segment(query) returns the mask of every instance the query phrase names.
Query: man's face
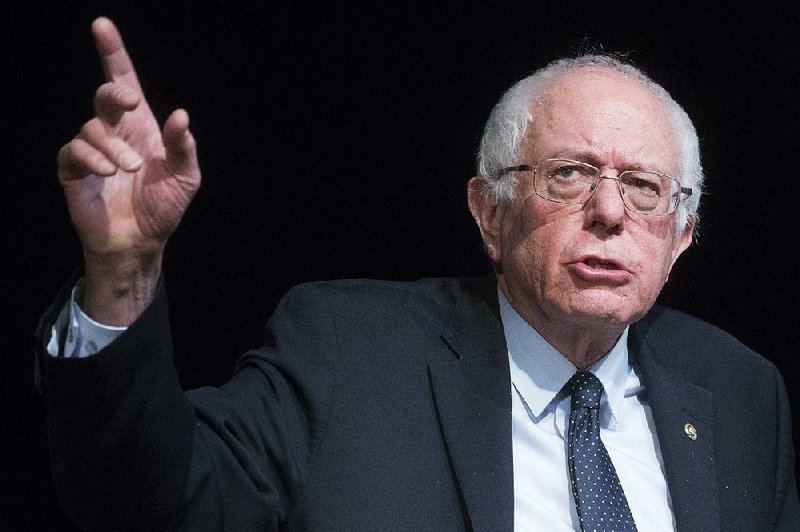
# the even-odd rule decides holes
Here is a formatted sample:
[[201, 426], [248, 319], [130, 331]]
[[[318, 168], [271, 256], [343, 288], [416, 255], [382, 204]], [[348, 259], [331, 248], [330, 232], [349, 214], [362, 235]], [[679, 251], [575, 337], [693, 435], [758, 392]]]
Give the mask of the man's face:
[[[625, 208], [615, 181], [602, 179], [593, 196], [585, 205], [568, 205], [545, 200], [534, 193], [532, 181], [520, 180], [516, 187], [514, 200], [495, 207], [485, 205], [481, 229], [490, 257], [499, 265], [498, 280], [508, 299], [521, 315], [535, 327], [545, 322], [589, 328], [619, 329], [641, 318], [652, 305], [666, 280], [673, 263], [691, 241], [691, 227], [675, 236], [675, 216], [650, 216], [633, 213]], [[564, 75], [554, 82], [541, 106], [534, 110], [535, 121], [530, 127], [518, 163], [534, 165], [547, 158], [563, 158], [583, 161], [600, 168], [602, 175], [616, 176], [624, 170], [651, 170], [679, 176], [679, 148], [673, 129], [660, 106], [637, 82], [603, 69], [582, 69]]]

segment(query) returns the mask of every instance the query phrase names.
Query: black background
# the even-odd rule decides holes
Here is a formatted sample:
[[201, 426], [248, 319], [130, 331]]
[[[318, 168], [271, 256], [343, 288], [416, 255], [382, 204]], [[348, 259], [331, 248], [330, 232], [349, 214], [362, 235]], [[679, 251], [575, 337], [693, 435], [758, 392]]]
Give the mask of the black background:
[[799, 122], [799, 10], [773, 3], [739, 9], [645, 7], [643, 3], [610, 7], [581, 2], [506, 4], [474, 8], [460, 2], [433, 5], [319, 2], [313, 4], [161, 2], [159, 7], [64, 2], [61, 7], [5, 6], [0, 28], [3, 40], [2, 166], [0, 204], [2, 215], [1, 331], [0, 529], [69, 529], [52, 493], [47, 463], [45, 413], [32, 385], [32, 334], [37, 318], [81, 259], [55, 174], [55, 153], [92, 114], [91, 97], [102, 79], [87, 27], [96, 15], [106, 14], [118, 22], [152, 107], [161, 120], [177, 105], [189, 110], [203, 168], [203, 186], [168, 248], [166, 266], [179, 368], [185, 387], [224, 382], [238, 354], [260, 343], [261, 329], [282, 292], [301, 281], [346, 277], [413, 279], [426, 276], [483, 275], [487, 270], [477, 233], [466, 211], [465, 192], [483, 122], [500, 94], [515, 81], [553, 59], [588, 46], [624, 53], [668, 90], [693, 118], [700, 136], [707, 181], [699, 239], [676, 266], [659, 302], [693, 313], [729, 331], [781, 367], [800, 428], [800, 363], [797, 359], [800, 167], [796, 130]]

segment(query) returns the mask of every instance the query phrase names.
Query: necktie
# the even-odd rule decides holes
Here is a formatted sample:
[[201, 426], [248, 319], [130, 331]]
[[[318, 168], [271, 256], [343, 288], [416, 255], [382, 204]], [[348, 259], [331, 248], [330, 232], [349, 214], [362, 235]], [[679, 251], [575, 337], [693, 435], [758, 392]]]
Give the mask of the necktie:
[[568, 458], [570, 470], [572, 489], [582, 530], [586, 532], [593, 531], [636, 531], [636, 527], [616, 471], [605, 447], [600, 438], [599, 415], [600, 398], [603, 391], [602, 383], [590, 372], [581, 370], [575, 373], [568, 383], [566, 388], [571, 394], [571, 408], [569, 422]]

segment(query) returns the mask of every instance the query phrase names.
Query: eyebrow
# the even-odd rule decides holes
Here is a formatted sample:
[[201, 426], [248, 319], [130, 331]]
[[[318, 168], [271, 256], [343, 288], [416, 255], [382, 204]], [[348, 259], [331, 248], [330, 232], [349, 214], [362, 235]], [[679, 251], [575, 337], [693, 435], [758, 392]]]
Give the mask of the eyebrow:
[[[574, 151], [566, 149], [556, 152], [554, 155], [546, 157], [550, 159], [559, 159], [563, 158], [587, 163], [600, 168], [602, 164], [598, 155], [590, 151], [585, 150], [579, 151]], [[658, 165], [646, 162], [642, 164], [638, 162], [630, 162], [625, 164], [619, 171], [628, 171], [632, 170], [639, 171], [649, 171], [667, 174], [671, 173], [663, 170]]]

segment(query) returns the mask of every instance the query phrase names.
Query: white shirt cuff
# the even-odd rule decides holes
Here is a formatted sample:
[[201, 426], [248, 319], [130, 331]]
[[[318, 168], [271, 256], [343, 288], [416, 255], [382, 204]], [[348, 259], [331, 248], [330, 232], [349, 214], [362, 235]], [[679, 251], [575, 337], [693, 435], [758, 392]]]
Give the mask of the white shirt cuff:
[[[52, 327], [50, 340], [47, 345], [47, 353], [54, 357], [77, 358], [85, 358], [93, 355], [108, 345], [125, 331], [128, 327], [111, 326], [98, 323], [85, 314], [76, 301], [77, 284], [73, 289], [68, 303], [64, 307]], [[66, 335], [63, 353], [59, 352], [59, 335], [62, 331]]]

